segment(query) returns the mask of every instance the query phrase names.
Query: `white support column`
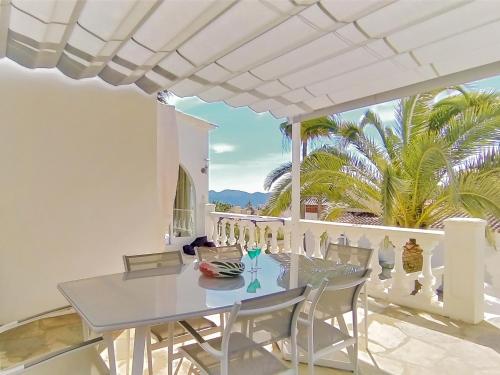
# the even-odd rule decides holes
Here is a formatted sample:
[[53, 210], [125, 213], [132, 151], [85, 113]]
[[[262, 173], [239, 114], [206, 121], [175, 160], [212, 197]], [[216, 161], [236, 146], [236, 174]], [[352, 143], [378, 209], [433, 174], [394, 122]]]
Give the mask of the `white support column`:
[[300, 129], [301, 125], [300, 122], [292, 123], [292, 199], [291, 206], [292, 210], [291, 223], [291, 252], [296, 254], [300, 253], [301, 244], [300, 227], [300, 154], [301, 140]]
[[485, 230], [486, 222], [480, 219], [464, 218], [454, 218], [445, 220], [444, 224], [445, 230], [445, 236], [444, 243], [445, 247], [444, 294], [444, 313], [452, 318], [475, 324], [481, 322], [484, 318], [484, 266]]

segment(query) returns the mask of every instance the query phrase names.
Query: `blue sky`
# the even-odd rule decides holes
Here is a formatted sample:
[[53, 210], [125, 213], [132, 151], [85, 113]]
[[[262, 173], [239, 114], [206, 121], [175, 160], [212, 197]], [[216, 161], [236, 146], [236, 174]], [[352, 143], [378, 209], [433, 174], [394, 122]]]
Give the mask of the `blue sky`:
[[[233, 108], [221, 102], [215, 103], [206, 103], [195, 97], [189, 98], [175, 98], [171, 101], [178, 109], [188, 114], [196, 116], [218, 125], [217, 129], [212, 132], [210, 138], [210, 189], [218, 191], [226, 189], [236, 189], [250, 192], [263, 191], [263, 183], [267, 173], [282, 163], [290, 160], [290, 147], [283, 147], [282, 135], [279, 131], [279, 125], [285, 119], [276, 119], [268, 113], [262, 114], [257, 114], [247, 107], [241, 108]], [[394, 101], [371, 106], [372, 110], [376, 111], [383, 121], [393, 121]], [[500, 76], [475, 82], [467, 85], [472, 89], [500, 90]], [[367, 108], [362, 108], [341, 114], [346, 119], [357, 121]]]

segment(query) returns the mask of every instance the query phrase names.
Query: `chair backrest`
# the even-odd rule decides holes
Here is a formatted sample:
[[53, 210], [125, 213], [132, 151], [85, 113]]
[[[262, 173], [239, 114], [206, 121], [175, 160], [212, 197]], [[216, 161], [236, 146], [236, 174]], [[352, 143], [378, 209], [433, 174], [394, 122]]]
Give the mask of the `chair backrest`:
[[223, 335], [222, 350], [224, 350], [224, 345], [228, 345], [229, 336], [233, 329], [233, 325], [237, 322], [246, 322], [250, 325], [251, 337], [256, 330], [264, 330], [270, 334], [269, 342], [274, 342], [282, 339], [289, 338], [296, 334], [297, 324], [297, 320], [303, 304], [307, 299], [312, 289], [310, 285], [289, 290], [247, 300], [235, 304], [228, 318]]
[[207, 247], [201, 246], [196, 248], [196, 255], [199, 261], [211, 261], [218, 260], [241, 259], [243, 253], [240, 244], [235, 244], [235, 245], [215, 247]]
[[128, 256], [124, 254], [123, 259], [126, 272], [159, 268], [165, 267], [178, 266], [183, 264], [182, 255], [180, 251], [171, 251], [167, 252], [157, 253], [134, 255]]
[[336, 244], [330, 244], [327, 249], [325, 255], [325, 259], [332, 261], [339, 264], [349, 264], [358, 265], [364, 268], [369, 268], [373, 252], [373, 249]]
[[310, 311], [314, 314], [315, 310], [320, 312], [329, 316], [338, 316], [356, 310], [358, 297], [361, 290], [371, 273], [371, 269], [362, 269], [347, 276], [337, 277], [329, 279], [325, 279], [322, 283], [311, 303]]

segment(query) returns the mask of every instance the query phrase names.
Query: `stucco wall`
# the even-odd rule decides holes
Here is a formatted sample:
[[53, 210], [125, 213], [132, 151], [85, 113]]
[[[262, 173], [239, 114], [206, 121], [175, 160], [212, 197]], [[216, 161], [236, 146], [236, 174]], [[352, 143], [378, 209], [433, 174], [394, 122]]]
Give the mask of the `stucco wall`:
[[96, 79], [77, 82], [65, 77], [57, 71], [27, 70], [3, 59], [0, 63], [0, 307], [0, 323], [15, 319], [66, 303], [55, 287], [58, 282], [122, 270], [121, 254], [161, 249], [156, 171], [156, 105], [154, 97], [144, 95], [134, 88], [114, 88]]
[[[209, 156], [209, 132], [215, 127], [202, 120], [188, 115], [181, 112], [177, 112], [177, 121], [179, 145], [179, 157], [180, 163], [189, 174], [195, 186], [196, 200], [196, 235], [200, 236], [205, 234], [205, 213], [204, 208], [206, 203], [208, 203], [208, 188], [209, 181], [207, 173], [202, 173], [202, 168], [208, 163], [207, 160]], [[186, 244], [190, 242], [192, 238], [177, 238], [174, 243]]]

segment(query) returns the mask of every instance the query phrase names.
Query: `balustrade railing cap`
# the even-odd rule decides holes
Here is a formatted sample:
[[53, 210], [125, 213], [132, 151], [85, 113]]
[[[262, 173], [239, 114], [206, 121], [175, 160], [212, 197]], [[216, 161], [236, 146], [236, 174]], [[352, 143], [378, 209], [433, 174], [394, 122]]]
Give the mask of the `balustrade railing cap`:
[[474, 225], [486, 225], [486, 220], [478, 218], [449, 218], [445, 220], [444, 219], [444, 224], [453, 224]]

